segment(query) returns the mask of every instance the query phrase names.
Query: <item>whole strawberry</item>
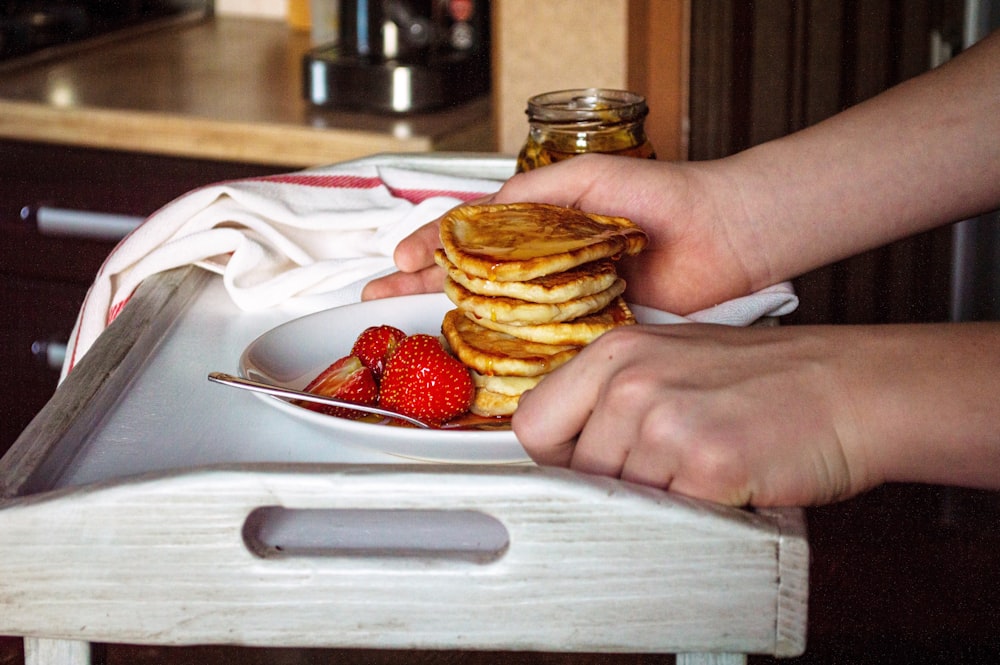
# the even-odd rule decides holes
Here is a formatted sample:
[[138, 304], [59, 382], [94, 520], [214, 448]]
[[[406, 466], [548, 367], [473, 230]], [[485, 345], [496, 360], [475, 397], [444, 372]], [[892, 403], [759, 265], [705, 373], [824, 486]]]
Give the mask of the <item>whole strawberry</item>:
[[379, 402], [383, 407], [423, 420], [431, 424], [439, 425], [466, 412], [472, 403], [474, 388], [469, 370], [459, 361], [448, 353], [437, 338], [431, 335], [418, 334], [406, 337], [398, 345], [386, 364], [381, 383]]
[[400, 341], [406, 337], [406, 333], [399, 329], [388, 325], [380, 325], [367, 328], [357, 338], [351, 350], [351, 354], [357, 356], [363, 364], [373, 372], [376, 382], [380, 381], [384, 370], [386, 360], [393, 352]]
[[[306, 386], [305, 391], [316, 394], [333, 397], [354, 403], [375, 406], [378, 400], [378, 388], [372, 371], [362, 363], [358, 357], [352, 355], [341, 358], [328, 367]], [[350, 419], [357, 419], [365, 415], [363, 412], [341, 407], [328, 406], [299, 400], [297, 404], [311, 410], [338, 417]]]

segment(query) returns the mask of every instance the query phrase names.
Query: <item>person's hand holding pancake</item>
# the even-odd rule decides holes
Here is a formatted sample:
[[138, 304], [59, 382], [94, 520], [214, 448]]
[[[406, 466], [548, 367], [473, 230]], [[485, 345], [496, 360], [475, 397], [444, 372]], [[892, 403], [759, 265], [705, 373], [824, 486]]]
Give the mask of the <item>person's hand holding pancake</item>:
[[[620, 271], [628, 284], [627, 300], [683, 315], [772, 284], [764, 255], [765, 248], [755, 242], [755, 234], [744, 223], [741, 209], [721, 210], [710, 199], [708, 182], [715, 177], [711, 169], [671, 163], [589, 154], [512, 177], [492, 198], [478, 203], [515, 203], [527, 201], [565, 206], [589, 212], [630, 218], [650, 235], [650, 244], [642, 254], [623, 260]], [[437, 221], [423, 227], [399, 244], [394, 256], [399, 272], [367, 284], [363, 294], [364, 299], [440, 291], [444, 272], [434, 264], [434, 250], [440, 246]], [[726, 200], [726, 204], [739, 204], [738, 200]]]

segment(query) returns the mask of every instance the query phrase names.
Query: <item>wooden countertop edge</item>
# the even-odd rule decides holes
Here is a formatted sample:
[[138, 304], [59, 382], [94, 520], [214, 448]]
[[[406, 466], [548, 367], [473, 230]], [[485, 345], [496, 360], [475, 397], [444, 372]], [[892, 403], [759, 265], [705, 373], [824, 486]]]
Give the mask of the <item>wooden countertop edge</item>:
[[262, 123], [226, 121], [165, 113], [93, 108], [59, 108], [46, 104], [2, 100], [0, 104], [0, 137], [14, 139], [94, 148], [155, 153], [171, 156], [251, 163], [283, 164], [292, 167], [307, 167], [353, 159], [380, 152], [400, 153], [429, 151], [437, 148], [428, 137], [397, 138], [380, 133]]

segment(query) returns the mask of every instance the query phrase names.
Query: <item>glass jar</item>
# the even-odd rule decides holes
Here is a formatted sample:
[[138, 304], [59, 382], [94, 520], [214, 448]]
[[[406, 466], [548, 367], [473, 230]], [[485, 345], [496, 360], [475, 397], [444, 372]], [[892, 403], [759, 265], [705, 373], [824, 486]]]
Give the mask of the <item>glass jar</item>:
[[645, 133], [644, 122], [648, 109], [644, 97], [636, 93], [619, 90], [590, 88], [558, 91], [541, 94], [528, 99], [527, 112], [530, 132], [517, 160], [517, 172], [523, 172], [588, 152], [606, 153], [633, 157], [655, 159], [655, 152]]

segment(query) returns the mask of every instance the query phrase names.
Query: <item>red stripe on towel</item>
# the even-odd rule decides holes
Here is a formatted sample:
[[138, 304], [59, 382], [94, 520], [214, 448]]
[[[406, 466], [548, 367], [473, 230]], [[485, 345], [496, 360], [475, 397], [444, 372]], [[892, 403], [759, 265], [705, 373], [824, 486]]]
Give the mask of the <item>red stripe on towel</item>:
[[311, 187], [357, 189], [371, 189], [383, 186], [383, 182], [380, 178], [338, 174], [325, 175], [321, 174], [297, 174], [291, 173], [249, 179]]
[[389, 188], [393, 195], [413, 203], [419, 203], [425, 200], [436, 197], [451, 197], [466, 202], [485, 197], [489, 193], [481, 192], [472, 192], [448, 190], [397, 189]]
[[106, 321], [106, 325], [110, 325], [118, 316], [131, 298], [131, 294], [128, 297], [121, 301], [112, 305], [109, 309]]
[[395, 196], [413, 203], [418, 203], [434, 197], [449, 197], [464, 201], [470, 201], [486, 196], [487, 192], [473, 192], [450, 190], [416, 189], [406, 188], [393, 188], [386, 185], [379, 177], [367, 177], [339, 174], [326, 175], [318, 174], [297, 174], [293, 173], [262, 177], [252, 179], [309, 187], [354, 189], [372, 189], [384, 186]]

